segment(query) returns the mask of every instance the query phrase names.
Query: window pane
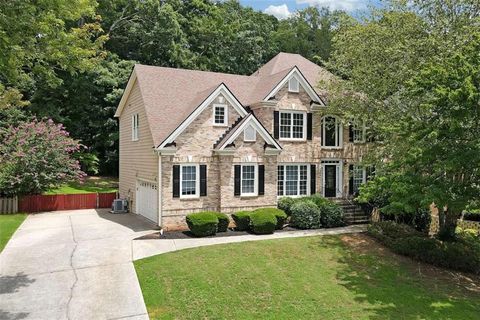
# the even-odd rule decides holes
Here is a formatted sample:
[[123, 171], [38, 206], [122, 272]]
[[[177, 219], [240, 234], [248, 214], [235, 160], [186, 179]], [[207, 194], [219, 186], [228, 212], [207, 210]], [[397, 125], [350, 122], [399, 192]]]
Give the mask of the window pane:
[[355, 123], [351, 126], [353, 126], [352, 130], [353, 132], [353, 141], [356, 142], [363, 142], [364, 140], [364, 135], [363, 126], [358, 124], [359, 123]]
[[293, 138], [303, 138], [303, 134], [304, 116], [302, 113], [293, 113]]
[[195, 195], [196, 193], [196, 166], [182, 166], [181, 184], [182, 186], [182, 195]]
[[215, 109], [215, 123], [218, 124], [224, 124], [225, 122], [225, 108], [221, 106], [216, 106]]
[[278, 166], [277, 174], [278, 172], [277, 181], [277, 195], [281, 195], [280, 196], [284, 194], [284, 187], [283, 189], [284, 181], [284, 166]]
[[362, 166], [354, 165], [353, 168], [353, 189], [354, 193], [357, 193], [359, 190], [360, 185], [363, 183], [363, 168]]
[[298, 193], [298, 166], [297, 166], [287, 165], [289, 166], [285, 166], [286, 176], [285, 189], [285, 194], [288, 195], [297, 195]]
[[299, 194], [302, 195], [306, 195], [307, 193], [307, 186], [308, 174], [308, 170], [307, 165], [302, 165], [298, 167], [300, 168]]
[[241, 189], [241, 193], [244, 194], [250, 194], [255, 192], [255, 187], [254, 189], [255, 181], [255, 166], [251, 166], [247, 165], [248, 166], [242, 166], [242, 174]]
[[290, 138], [291, 136], [291, 114], [289, 113], [281, 113], [280, 116], [280, 138]]
[[337, 133], [337, 126], [336, 119], [333, 117], [326, 117], [323, 122], [324, 130], [324, 146], [337, 146], [337, 141], [336, 137]]

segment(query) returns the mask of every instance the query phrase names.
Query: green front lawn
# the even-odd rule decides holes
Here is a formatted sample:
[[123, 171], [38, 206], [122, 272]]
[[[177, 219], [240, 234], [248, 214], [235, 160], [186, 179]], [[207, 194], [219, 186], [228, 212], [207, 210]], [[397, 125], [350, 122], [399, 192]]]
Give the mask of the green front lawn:
[[361, 319], [477, 319], [480, 312], [480, 295], [479, 282], [475, 285], [452, 273], [433, 268], [390, 253], [365, 235], [347, 236], [310, 237], [251, 242], [196, 248], [156, 256], [136, 261], [135, 266], [149, 314], [151, 319]]
[[0, 252], [2, 251], [13, 234], [25, 219], [27, 215], [19, 213], [21, 214], [10, 214], [0, 215]]
[[72, 194], [95, 193], [101, 193], [116, 192], [118, 189], [118, 179], [110, 177], [96, 177], [92, 176], [86, 178], [84, 183], [73, 182], [62, 186], [56, 189], [50, 190], [44, 194], [50, 195], [57, 194]]

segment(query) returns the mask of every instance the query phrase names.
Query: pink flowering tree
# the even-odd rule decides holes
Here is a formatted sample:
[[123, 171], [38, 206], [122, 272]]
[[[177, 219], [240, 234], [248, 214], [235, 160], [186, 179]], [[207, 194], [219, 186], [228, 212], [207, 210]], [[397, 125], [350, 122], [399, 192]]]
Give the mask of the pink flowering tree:
[[79, 162], [72, 156], [83, 147], [78, 141], [71, 138], [69, 134], [61, 124], [55, 124], [52, 120], [40, 121], [35, 119], [31, 122], [24, 122], [15, 127], [11, 126], [0, 130], [0, 194], [13, 195], [38, 194], [69, 181], [81, 181], [86, 175], [81, 171]]

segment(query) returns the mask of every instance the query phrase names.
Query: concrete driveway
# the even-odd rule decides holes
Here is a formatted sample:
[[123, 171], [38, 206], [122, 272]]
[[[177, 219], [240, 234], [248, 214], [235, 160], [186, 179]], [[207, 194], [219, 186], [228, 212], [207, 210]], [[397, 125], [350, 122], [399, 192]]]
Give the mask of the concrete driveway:
[[0, 256], [0, 319], [149, 319], [132, 262], [132, 239], [151, 232], [156, 227], [139, 216], [132, 214], [113, 215], [104, 210], [76, 210], [30, 215], [16, 232]]

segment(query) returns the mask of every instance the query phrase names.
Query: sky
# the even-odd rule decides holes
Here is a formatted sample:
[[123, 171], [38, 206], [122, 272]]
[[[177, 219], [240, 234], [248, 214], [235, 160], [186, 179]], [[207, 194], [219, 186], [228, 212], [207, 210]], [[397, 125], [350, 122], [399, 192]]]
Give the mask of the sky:
[[309, 6], [329, 7], [332, 10], [341, 9], [353, 14], [366, 9], [369, 5], [380, 6], [381, 0], [240, 0], [240, 3], [245, 6], [249, 6], [255, 9], [275, 16], [279, 19], [284, 19], [286, 18], [299, 9], [303, 9]]

